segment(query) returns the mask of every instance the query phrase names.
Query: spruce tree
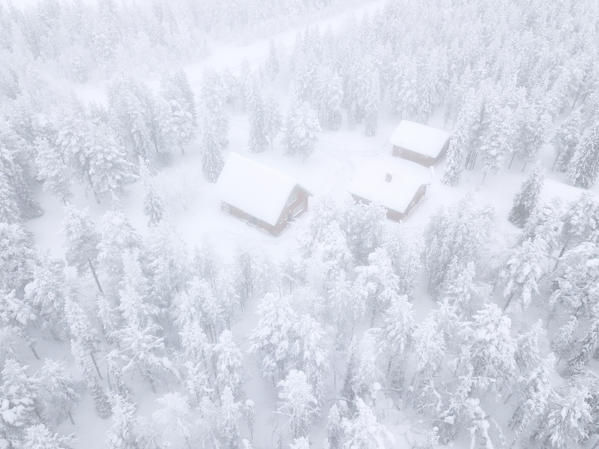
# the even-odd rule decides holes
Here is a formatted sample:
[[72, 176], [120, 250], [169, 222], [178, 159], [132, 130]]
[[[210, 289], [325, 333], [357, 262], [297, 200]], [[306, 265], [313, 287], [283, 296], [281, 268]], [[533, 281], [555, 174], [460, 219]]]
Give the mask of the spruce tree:
[[79, 391], [79, 385], [68, 371], [66, 366], [62, 362], [46, 359], [39, 372], [38, 377], [38, 410], [41, 410], [41, 414], [47, 422], [58, 424], [68, 417], [71, 423], [74, 424], [72, 411], [80, 396]]
[[71, 445], [70, 444], [72, 438], [68, 436], [62, 436], [52, 431], [44, 424], [35, 424], [35, 425], [28, 427], [25, 431], [22, 443], [20, 447], [30, 449], [70, 449]]
[[340, 127], [342, 120], [343, 84], [342, 79], [338, 72], [328, 66], [320, 67], [317, 77], [317, 90], [316, 105], [318, 117], [320, 125], [323, 129], [336, 130]]
[[165, 138], [169, 144], [179, 148], [182, 154], [184, 152], [185, 146], [189, 144], [195, 136], [197, 123], [197, 115], [194, 95], [184, 71], [180, 70], [162, 78], [160, 94], [165, 104], [162, 111], [162, 115]]
[[278, 411], [289, 418], [289, 422], [292, 437], [296, 438], [307, 435], [312, 420], [318, 412], [318, 407], [316, 399], [313, 394], [312, 388], [303, 372], [292, 369], [283, 381], [279, 382], [278, 387], [280, 388], [279, 395], [279, 404]]
[[223, 136], [219, 135], [219, 118], [212, 115], [211, 111], [205, 111], [203, 119], [202, 134], [200, 142], [200, 146], [202, 155], [202, 167], [204, 175], [209, 182], [214, 183], [216, 182], [224, 166], [224, 159], [222, 153], [222, 144]]
[[590, 132], [578, 145], [573, 155], [567, 172], [569, 180], [573, 185], [587, 189], [593, 186], [599, 173], [599, 125], [592, 127]]
[[520, 190], [514, 199], [514, 202], [509, 214], [509, 221], [519, 227], [523, 227], [526, 223], [531, 215], [534, 211], [537, 205], [542, 188], [544, 179], [541, 169], [537, 166], [531, 173], [522, 185]]
[[316, 114], [307, 102], [299, 103], [296, 101], [292, 106], [288, 115], [285, 127], [285, 140], [287, 149], [286, 152], [290, 155], [298, 155], [305, 159], [313, 152], [317, 141], [320, 128]]
[[560, 172], [565, 172], [570, 164], [572, 158], [580, 140], [580, 135], [582, 132], [582, 119], [580, 110], [576, 110], [571, 113], [558, 129], [553, 139], [553, 143], [555, 148], [555, 158], [552, 168]]
[[65, 202], [70, 198], [71, 194], [70, 190], [71, 182], [69, 175], [69, 168], [65, 160], [65, 155], [61, 153], [55, 142], [44, 138], [38, 138], [34, 143], [36, 150], [36, 156], [35, 160], [38, 178], [43, 181], [45, 189], [56, 195], [60, 199]]
[[9, 224], [0, 222], [0, 291], [9, 292], [13, 291], [21, 293], [26, 284], [30, 282], [33, 278], [33, 270], [36, 257], [34, 248], [32, 235], [21, 224]]
[[145, 193], [143, 203], [143, 211], [147, 218], [149, 226], [153, 226], [158, 224], [163, 219], [165, 211], [165, 203], [155, 184], [151, 179], [146, 179], [144, 183]]
[[86, 210], [79, 210], [73, 206], [68, 206], [66, 210], [63, 226], [63, 230], [66, 240], [66, 252], [65, 257], [68, 264], [75, 267], [80, 274], [90, 271], [95, 281], [98, 290], [103, 294], [103, 290], [96, 270], [98, 254], [98, 245], [100, 240], [100, 236], [96, 230], [95, 226]]

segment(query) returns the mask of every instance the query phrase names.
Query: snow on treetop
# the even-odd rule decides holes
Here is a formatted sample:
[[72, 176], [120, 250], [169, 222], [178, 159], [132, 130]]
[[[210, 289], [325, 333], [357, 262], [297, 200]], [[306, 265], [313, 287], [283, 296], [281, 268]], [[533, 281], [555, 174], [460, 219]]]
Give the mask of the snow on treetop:
[[419, 154], [434, 158], [438, 156], [451, 135], [443, 130], [407, 120], [402, 120], [392, 134], [390, 140], [393, 145]]
[[217, 190], [222, 201], [250, 215], [271, 225], [276, 224], [287, 201], [292, 191], [298, 184], [294, 179], [274, 169], [251, 160], [236, 153], [231, 152], [217, 182]]
[[[429, 183], [429, 179], [425, 176], [423, 170], [410, 170], [410, 167], [404, 165], [392, 167], [399, 164], [389, 164], [361, 163], [351, 182], [349, 189], [350, 193], [390, 209], [401, 213], [405, 213], [410, 203], [421, 186]], [[414, 173], [414, 171], [423, 173]], [[410, 163], [410, 166], [415, 165]]]

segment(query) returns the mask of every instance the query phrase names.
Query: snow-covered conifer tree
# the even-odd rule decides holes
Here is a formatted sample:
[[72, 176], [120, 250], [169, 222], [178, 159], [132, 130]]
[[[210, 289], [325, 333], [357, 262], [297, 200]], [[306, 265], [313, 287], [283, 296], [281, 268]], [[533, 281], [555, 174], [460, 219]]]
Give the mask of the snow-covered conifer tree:
[[534, 436], [546, 447], [558, 449], [566, 449], [574, 447], [588, 438], [588, 429], [592, 422], [592, 396], [588, 386], [577, 384], [564, 388], [557, 394], [551, 395], [547, 410], [539, 423], [539, 427]]
[[452, 265], [464, 266], [477, 258], [487, 238], [491, 214], [489, 209], [476, 209], [468, 197], [455, 207], [447, 211], [443, 210], [432, 216], [425, 232], [424, 265], [428, 280], [428, 290], [436, 294], [443, 285], [446, 276]]
[[153, 226], [159, 223], [163, 219], [165, 212], [165, 203], [154, 182], [150, 179], [146, 179], [144, 183], [145, 191], [143, 203], [143, 210], [148, 220], [148, 225]]
[[64, 263], [60, 260], [53, 260], [46, 257], [39, 262], [33, 269], [33, 280], [25, 286], [25, 299], [35, 310], [37, 315], [41, 321], [42, 327], [50, 332], [52, 336], [58, 339], [64, 339], [66, 327], [65, 316], [65, 288]]
[[161, 95], [165, 105], [163, 111], [163, 123], [165, 136], [168, 144], [178, 147], [183, 154], [185, 146], [189, 144], [195, 136], [197, 123], [197, 116], [194, 95], [184, 71], [180, 70], [179, 71], [163, 77], [161, 81]]
[[129, 161], [125, 150], [106, 124], [99, 121], [92, 126], [89, 147], [77, 158], [84, 161], [83, 165], [84, 175], [97, 199], [104, 195], [108, 195], [112, 198], [118, 197], [121, 193], [125, 184], [133, 182], [137, 177], [135, 165]]
[[161, 431], [162, 439], [168, 446], [180, 444], [190, 447], [192, 443], [193, 421], [192, 411], [184, 396], [176, 392], [174, 393], [168, 393], [161, 396], [156, 400], [158, 407], [152, 414], [152, 421], [160, 427]]
[[286, 153], [292, 155], [298, 155], [305, 159], [314, 151], [320, 129], [317, 116], [315, 112], [307, 102], [299, 102], [295, 101], [292, 105], [287, 117], [285, 125], [285, 131]]
[[224, 160], [222, 154], [222, 149], [223, 145], [222, 140], [224, 138], [217, 133], [223, 131], [219, 129], [220, 123], [218, 117], [211, 115], [211, 111], [207, 111], [203, 113], [200, 143], [200, 147], [202, 155], [202, 167], [204, 175], [208, 181], [213, 183], [217, 180], [224, 165]]
[[96, 245], [97, 249], [97, 260], [98, 266], [102, 268], [102, 272], [108, 281], [105, 293], [111, 298], [116, 298], [123, 272], [123, 253], [129, 250], [135, 250], [141, 246], [140, 237], [122, 211], [113, 210], [104, 214], [100, 226], [100, 239]]
[[103, 294], [103, 290], [96, 269], [98, 252], [97, 246], [100, 240], [100, 236], [96, 230], [95, 225], [91, 220], [86, 210], [79, 210], [73, 206], [69, 206], [66, 211], [63, 226], [63, 231], [66, 241], [66, 252], [65, 257], [68, 264], [75, 267], [80, 274], [90, 271], [96, 283], [98, 290]]
[[35, 260], [35, 252], [33, 246], [32, 236], [21, 224], [9, 224], [0, 222], [0, 289], [5, 292], [16, 291], [21, 291], [27, 283], [33, 279], [33, 268]]
[[562, 325], [553, 333], [553, 337], [551, 341], [551, 348], [558, 357], [558, 362], [570, 355], [575, 344], [575, 333], [578, 327], [578, 320], [575, 316], [571, 315], [566, 322]]
[[27, 142], [12, 129], [4, 118], [0, 118], [0, 198], [2, 199], [0, 209], [0, 220], [9, 223], [19, 222], [23, 219], [33, 218], [42, 214], [39, 206], [34, 199], [31, 191], [34, 184], [34, 180], [29, 165], [29, 156], [27, 152], [28, 147]]
[[111, 415], [111, 406], [108, 398], [104, 390], [97, 377], [96, 370], [93, 365], [93, 361], [82, 344], [75, 340], [71, 340], [71, 351], [76, 363], [83, 375], [83, 379], [86, 386], [93, 399], [96, 411], [99, 417], [105, 419]]
[[66, 299], [64, 309], [65, 317], [71, 337], [80, 347], [80, 349], [87, 353], [94, 365], [97, 374], [101, 379], [101, 375], [94, 355], [98, 350], [99, 339], [88, 317], [76, 299], [71, 296]]
[[38, 418], [36, 412], [35, 404], [37, 392], [37, 381], [34, 377], [27, 373], [28, 367], [22, 365], [14, 359], [10, 359], [5, 361], [4, 365], [0, 373], [0, 394], [2, 398], [2, 407], [3, 413], [0, 414], [0, 429], [2, 429], [4, 434], [18, 436], [24, 429], [30, 425], [38, 423]]
[[291, 369], [285, 379], [277, 383], [280, 389], [279, 394], [279, 401], [278, 412], [289, 418], [289, 422], [292, 437], [295, 438], [307, 435], [312, 420], [319, 412], [316, 399], [313, 394], [312, 388], [304, 372]]
[[317, 90], [316, 103], [317, 112], [320, 125], [323, 129], [335, 130], [340, 127], [342, 120], [343, 84], [342, 78], [335, 70], [328, 66], [320, 67], [317, 75], [316, 86]]
[[79, 386], [67, 369], [64, 363], [46, 358], [39, 372], [37, 380], [38, 384], [38, 390], [37, 397], [38, 409], [46, 422], [51, 423], [58, 424], [67, 417], [73, 425], [74, 423], [72, 410], [79, 399]]
[[216, 342], [220, 333], [225, 327], [227, 316], [223, 305], [214, 294], [213, 290], [205, 280], [197, 278], [193, 278], [190, 282], [187, 290], [179, 295], [175, 303], [175, 319], [180, 328], [183, 328], [186, 324], [195, 322], [200, 326], [211, 342]]
[[587, 189], [593, 186], [599, 173], [599, 126], [594, 126], [588, 135], [584, 137], [577, 146], [567, 170], [568, 178], [573, 185]]
[[119, 79], [110, 85], [108, 91], [109, 108], [114, 126], [120, 138], [125, 144], [130, 152], [146, 160], [159, 155], [164, 151], [159, 121], [156, 116], [157, 110], [154, 99], [147, 86], [129, 79]]
[[507, 309], [511, 302], [516, 299], [524, 310], [526, 310], [535, 296], [539, 293], [539, 280], [546, 270], [545, 263], [547, 256], [547, 248], [545, 242], [539, 239], [532, 241], [529, 240], [525, 241], [513, 251], [499, 277], [504, 280], [505, 284], [503, 295], [507, 300], [503, 310]]
[[217, 437], [222, 447], [235, 448], [240, 447], [240, 420], [242, 416], [241, 404], [235, 401], [235, 398], [229, 387], [225, 387], [220, 399], [220, 406], [217, 412], [217, 420], [216, 431]]
[[214, 358], [216, 386], [220, 392], [227, 388], [232, 392], [235, 397], [239, 397], [241, 390], [242, 360], [242, 356], [241, 352], [233, 340], [233, 334], [228, 330], [224, 330], [220, 335], [217, 343], [214, 347], [213, 357]]
[[484, 391], [491, 389], [501, 392], [504, 388], [508, 388], [516, 373], [516, 364], [515, 357], [517, 346], [515, 339], [511, 336], [511, 321], [494, 303], [489, 303], [477, 312], [473, 317], [470, 329], [468, 329], [466, 343], [462, 352], [463, 362], [471, 366], [474, 386]]
[[273, 142], [280, 130], [281, 124], [281, 119], [277, 104], [273, 98], [265, 95], [259, 89], [254, 95], [249, 108], [250, 134], [249, 147], [252, 152], [260, 152], [272, 147]]
[[537, 205], [543, 184], [543, 175], [538, 165], [531, 173], [522, 185], [520, 190], [514, 199], [514, 202], [509, 214], [509, 221], [520, 227], [524, 226], [533, 212]]
[[483, 174], [483, 181], [488, 175], [497, 173], [504, 163], [507, 155], [512, 152], [513, 149], [511, 145], [513, 133], [513, 121], [511, 118], [511, 112], [506, 106], [500, 107], [494, 103], [485, 108], [485, 114], [491, 116], [489, 123], [481, 137], [481, 158]]
[[544, 415], [550, 399], [554, 394], [551, 382], [551, 369], [555, 359], [554, 357], [549, 357], [543, 360], [520, 380], [517, 389], [517, 405], [510, 419], [509, 425], [514, 431], [514, 443], [526, 433], [529, 433], [539, 425], [539, 421]]
[[563, 222], [561, 238], [562, 242], [562, 247], [558, 257], [560, 257], [571, 247], [585, 241], [596, 241], [599, 236], [599, 204], [592, 194], [582, 193], [578, 199], [570, 203], [563, 217]]
[[595, 313], [591, 320], [584, 336], [576, 346], [576, 350], [573, 355], [568, 361], [568, 367], [570, 371], [574, 373], [582, 371], [582, 370], [597, 353], [599, 346], [599, 305], [595, 305]]
[[573, 314], [576, 318], [593, 315], [596, 302], [596, 284], [599, 279], [599, 266], [596, 262], [599, 256], [597, 246], [589, 242], [585, 242], [566, 252], [557, 268], [553, 274], [553, 291], [549, 299], [550, 304], [554, 306], [559, 305], [569, 314]]
[[372, 203], [366, 204], [352, 202], [344, 210], [340, 222], [341, 228], [345, 235], [348, 246], [356, 263], [366, 265], [369, 254], [379, 247], [382, 243], [383, 239], [383, 223], [385, 219], [385, 213], [384, 209]]
[[36, 424], [26, 428], [20, 447], [30, 449], [69, 449], [72, 438], [69, 436], [62, 436], [52, 431], [45, 424]]
[[559, 172], [565, 172], [569, 165], [580, 140], [580, 136], [582, 132], [581, 113], [579, 109], [571, 113], [558, 129], [553, 139], [553, 143], [555, 148], [555, 159], [552, 167]]
[[364, 266], [360, 266], [356, 268], [357, 275], [354, 287], [357, 293], [367, 305], [367, 307], [371, 312], [371, 324], [374, 323], [375, 318], [397, 300], [399, 296], [398, 291], [398, 279], [393, 270], [391, 259], [384, 248], [379, 248], [372, 252], [368, 257], [368, 265]]
[[144, 435], [143, 429], [140, 425], [139, 419], [136, 415], [135, 405], [122, 396], [116, 395], [112, 401], [112, 408], [113, 412], [111, 420], [111, 426], [107, 435], [106, 445], [107, 449], [140, 449], [144, 448], [153, 449], [158, 449], [158, 447], [144, 444], [146, 435]]
[[53, 141], [43, 138], [39, 138], [35, 141], [36, 155], [35, 162], [37, 170], [37, 175], [39, 179], [43, 181], [45, 189], [51, 192], [64, 202], [71, 197], [71, 181], [69, 175], [68, 166], [65, 159], [65, 155], [60, 153], [60, 148]]
[[413, 342], [413, 335], [415, 327], [415, 322], [413, 308], [405, 296], [399, 296], [384, 313], [384, 323], [381, 327], [381, 338], [384, 351], [387, 360], [386, 365], [386, 374], [387, 378], [392, 385], [402, 385], [405, 364], [406, 354]]
[[0, 222], [7, 223], [17, 223], [21, 222], [21, 216], [16, 199], [16, 195], [14, 187], [12, 186], [8, 177], [3, 171], [0, 175]]
[[346, 434], [346, 441], [342, 447], [357, 449], [383, 449], [391, 447], [392, 441], [391, 434], [383, 424], [379, 423], [374, 412], [361, 398], [357, 398], [356, 403], [356, 416], [352, 419], [347, 418], [343, 420], [344, 433]]
[[480, 302], [481, 291], [481, 285], [475, 281], [476, 271], [475, 265], [472, 261], [464, 267], [456, 260], [452, 262], [440, 292], [439, 297], [442, 301], [446, 301], [450, 306], [455, 307], [459, 315], [464, 315], [469, 316], [476, 308], [478, 302]]
[[150, 294], [162, 315], [168, 314], [173, 300], [177, 293], [183, 291], [187, 282], [191, 278], [190, 267], [190, 260], [186, 244], [178, 234], [173, 232], [172, 226], [168, 222], [163, 222], [151, 228], [145, 240], [144, 250], [140, 257], [140, 262], [149, 282]]
[[280, 380], [285, 374], [294, 357], [293, 346], [296, 337], [295, 326], [298, 320], [297, 313], [290, 307], [290, 297], [277, 297], [269, 292], [261, 301], [258, 309], [258, 313], [260, 318], [252, 335], [252, 350], [260, 353], [261, 359], [262, 375], [274, 381]]
[[178, 376], [177, 371], [171, 360], [167, 356], [164, 344], [163, 339], [152, 334], [152, 330], [147, 327], [139, 327], [132, 323], [128, 323], [125, 327], [116, 332], [115, 337], [119, 348], [113, 350], [109, 355], [115, 359], [120, 365], [123, 373], [139, 373], [144, 379], [148, 381], [154, 391], [156, 383]]
[[559, 247], [563, 223], [561, 219], [561, 203], [557, 200], [544, 204], [538, 204], [525, 225], [521, 237], [521, 241], [540, 239], [544, 241], [547, 246], [548, 254], [552, 256]]

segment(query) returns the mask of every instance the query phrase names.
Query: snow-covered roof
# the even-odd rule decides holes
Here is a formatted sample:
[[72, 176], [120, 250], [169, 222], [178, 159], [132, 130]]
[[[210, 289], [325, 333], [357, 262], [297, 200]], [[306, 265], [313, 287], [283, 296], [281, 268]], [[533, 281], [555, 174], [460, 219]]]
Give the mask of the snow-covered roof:
[[222, 201], [262, 221], [275, 226], [292, 191], [298, 185], [296, 181], [287, 175], [276, 170], [251, 160], [236, 153], [231, 152], [217, 182], [217, 190]]
[[407, 120], [402, 120], [391, 135], [390, 142], [395, 146], [429, 157], [434, 158], [438, 157], [451, 134], [443, 130]]
[[373, 165], [360, 167], [355, 174], [350, 184], [349, 189], [350, 193], [387, 208], [402, 213], [406, 213], [407, 209], [420, 187], [429, 183], [429, 180], [424, 177], [395, 170], [383, 169], [379, 166]]

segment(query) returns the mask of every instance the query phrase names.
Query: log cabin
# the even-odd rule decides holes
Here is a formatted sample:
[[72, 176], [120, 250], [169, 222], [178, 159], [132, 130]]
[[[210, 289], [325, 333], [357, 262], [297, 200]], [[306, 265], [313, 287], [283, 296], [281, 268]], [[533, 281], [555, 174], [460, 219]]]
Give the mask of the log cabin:
[[392, 155], [403, 158], [427, 167], [435, 165], [444, 155], [447, 149], [449, 142], [450, 134], [443, 130], [407, 120], [402, 120], [392, 134], [390, 140], [393, 147]]
[[228, 158], [217, 182], [217, 189], [221, 202], [222, 208], [231, 214], [276, 236], [282, 232], [290, 222], [307, 210], [309, 193], [292, 178], [281, 172], [235, 153], [231, 153]]
[[349, 191], [355, 201], [363, 203], [373, 203], [383, 207], [386, 211], [387, 218], [394, 221], [403, 221], [414, 209], [420, 202], [426, 193], [429, 184], [422, 178], [408, 174], [388, 171], [360, 169], [351, 182]]

